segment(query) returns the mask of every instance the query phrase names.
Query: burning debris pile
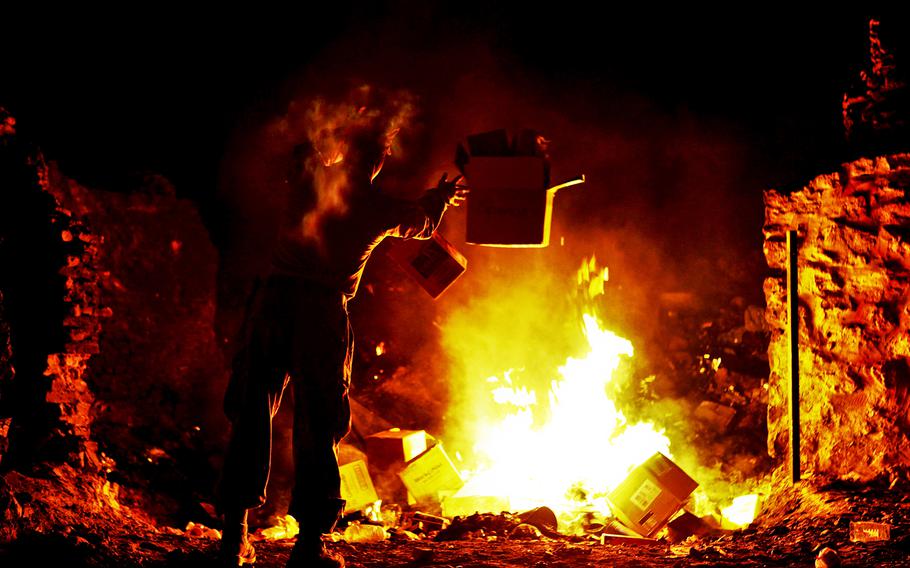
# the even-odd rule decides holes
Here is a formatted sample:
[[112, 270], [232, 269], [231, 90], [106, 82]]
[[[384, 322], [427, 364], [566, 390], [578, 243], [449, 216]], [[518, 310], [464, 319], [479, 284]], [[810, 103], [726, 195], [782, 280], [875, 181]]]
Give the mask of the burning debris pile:
[[[626, 384], [618, 394], [627, 402], [627, 411], [634, 416], [668, 415], [666, 426], [678, 441], [696, 453], [701, 463], [711, 464], [731, 480], [742, 480], [763, 475], [770, 467], [765, 441], [767, 406], [767, 381], [768, 373], [767, 346], [770, 335], [764, 320], [764, 308], [747, 300], [757, 301], [745, 285], [731, 285], [729, 290], [711, 300], [690, 292], [669, 292], [661, 295], [657, 313], [658, 329], [651, 344], [645, 346], [645, 359], [653, 362], [654, 368], [640, 370], [640, 378]], [[728, 274], [735, 272], [734, 267], [726, 267]]]

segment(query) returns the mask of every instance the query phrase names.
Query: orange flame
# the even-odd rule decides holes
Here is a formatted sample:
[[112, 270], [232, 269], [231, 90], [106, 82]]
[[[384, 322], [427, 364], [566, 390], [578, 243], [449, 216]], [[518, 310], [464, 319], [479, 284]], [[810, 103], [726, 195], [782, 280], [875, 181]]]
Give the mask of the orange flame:
[[553, 380], [545, 397], [550, 415], [543, 425], [535, 426], [535, 412], [538, 408], [537, 392], [515, 382], [510, 371], [487, 380], [495, 387], [491, 393], [497, 403], [512, 410], [490, 419], [478, 429], [474, 452], [486, 463], [482, 468], [469, 474], [469, 480], [460, 495], [508, 496], [512, 511], [545, 505], [563, 514], [569, 514], [580, 507], [578, 496], [583, 493], [588, 501], [583, 505], [605, 515], [609, 512], [605, 499], [606, 494], [623, 480], [629, 471], [658, 450], [669, 455], [669, 441], [657, 427], [646, 423], [630, 424], [608, 396], [606, 388], [624, 357], [632, 356], [633, 348], [630, 342], [600, 327], [595, 317], [585, 313], [583, 318], [589, 351], [582, 359], [569, 357], [559, 369], [559, 378]]

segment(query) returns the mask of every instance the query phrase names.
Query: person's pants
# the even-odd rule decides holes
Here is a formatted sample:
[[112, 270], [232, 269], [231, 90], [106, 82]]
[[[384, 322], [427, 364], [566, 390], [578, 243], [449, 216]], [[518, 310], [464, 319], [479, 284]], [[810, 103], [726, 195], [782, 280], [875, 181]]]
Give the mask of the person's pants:
[[353, 339], [343, 296], [314, 282], [274, 274], [256, 290], [245, 321], [241, 344], [233, 363], [232, 375], [225, 397], [225, 411], [232, 425], [222, 476], [217, 490], [220, 509], [234, 511], [261, 506], [265, 501], [271, 459], [272, 421], [278, 410], [285, 387], [291, 383], [294, 399], [293, 451], [295, 467], [295, 484], [288, 512], [300, 522], [302, 535], [312, 536], [331, 531], [343, 508], [336, 451], [338, 442], [350, 431], [351, 418], [348, 394], [353, 346]]

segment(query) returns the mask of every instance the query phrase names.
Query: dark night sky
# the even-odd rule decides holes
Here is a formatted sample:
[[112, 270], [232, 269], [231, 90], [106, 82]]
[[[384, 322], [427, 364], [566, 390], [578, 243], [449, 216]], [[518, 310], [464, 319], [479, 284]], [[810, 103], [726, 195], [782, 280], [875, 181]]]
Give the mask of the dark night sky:
[[[868, 61], [868, 12], [801, 14], [769, 9], [715, 11], [643, 9], [599, 15], [591, 8], [571, 7], [546, 11], [517, 6], [462, 3], [428, 7], [415, 2], [394, 2], [362, 8], [246, 8], [225, 12], [194, 13], [151, 9], [132, 13], [56, 14], [37, 13], [4, 23], [0, 102], [18, 117], [20, 129], [68, 174], [89, 185], [113, 189], [127, 187], [132, 173], [157, 171], [173, 179], [179, 193], [206, 202], [213, 194], [224, 147], [236, 123], [251, 108], [268, 107], [286, 79], [307, 69], [312, 61], [344, 52], [347, 40], [357, 37], [360, 45], [393, 39], [398, 54], [470, 45], [486, 51], [506, 69], [556, 99], [563, 89], [588, 100], [597, 121], [597, 101], [604, 101], [604, 116], [623, 112], [609, 106], [615, 93], [633, 96], [670, 117], [694, 117], [697, 124], [721, 124], [744, 144], [752, 188], [797, 185], [851, 157], [842, 140], [840, 104], [844, 88]], [[899, 37], [908, 20], [884, 15], [886, 30]], [[441, 60], [438, 81], [446, 81], [453, 66]], [[400, 74], [407, 61], [390, 61]], [[342, 56], [357, 59], [356, 49]], [[414, 81], [426, 85], [427, 76]]]

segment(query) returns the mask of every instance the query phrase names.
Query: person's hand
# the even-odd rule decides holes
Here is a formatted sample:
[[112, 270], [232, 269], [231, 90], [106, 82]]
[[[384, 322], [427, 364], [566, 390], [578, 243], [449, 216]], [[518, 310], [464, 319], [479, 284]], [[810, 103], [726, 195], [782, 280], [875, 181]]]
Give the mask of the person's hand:
[[470, 191], [468, 187], [461, 182], [463, 176], [459, 175], [449, 181], [447, 178], [448, 174], [444, 173], [441, 177], [437, 185], [437, 189], [441, 192], [446, 199], [447, 204], [456, 207], [462, 204], [466, 199]]

